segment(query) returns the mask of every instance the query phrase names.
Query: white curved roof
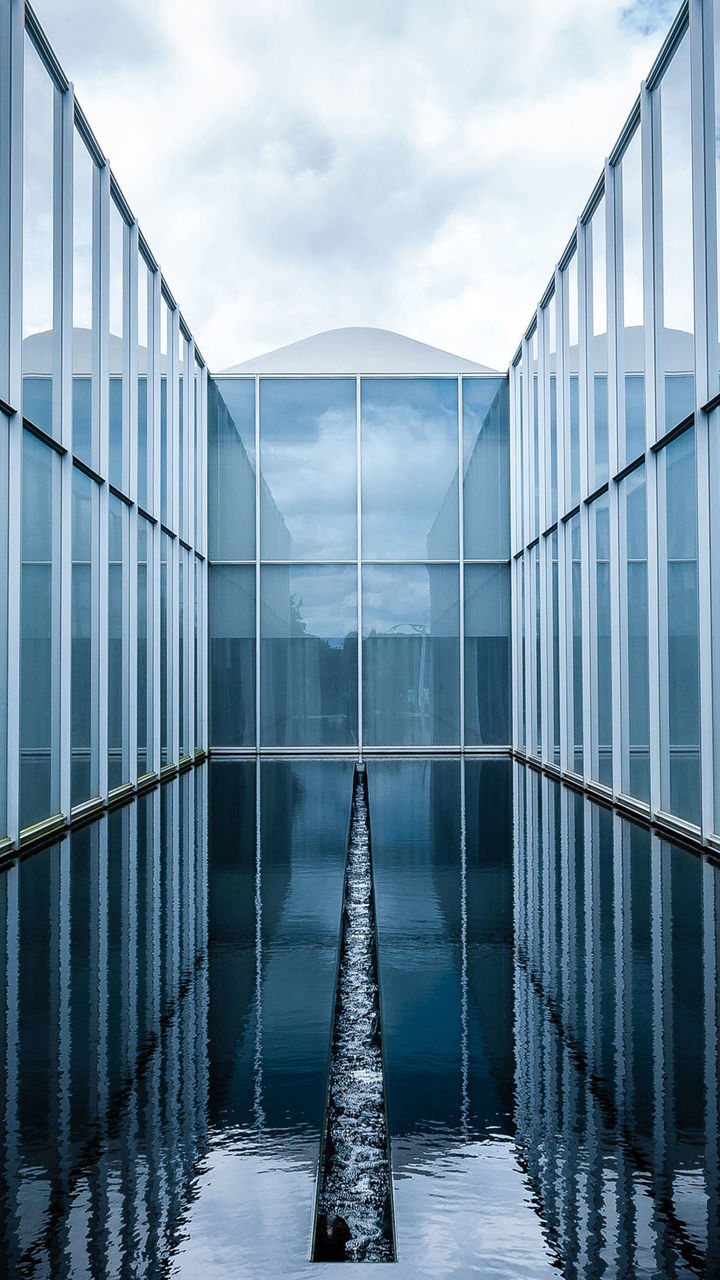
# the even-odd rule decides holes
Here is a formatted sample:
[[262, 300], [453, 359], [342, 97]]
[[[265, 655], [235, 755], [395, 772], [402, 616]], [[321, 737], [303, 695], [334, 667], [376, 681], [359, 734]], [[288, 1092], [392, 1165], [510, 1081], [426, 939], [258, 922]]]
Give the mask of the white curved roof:
[[225, 369], [221, 373], [334, 374], [340, 373], [431, 374], [471, 372], [480, 373], [498, 372], [483, 365], [388, 330], [369, 327], [345, 327], [322, 332]]

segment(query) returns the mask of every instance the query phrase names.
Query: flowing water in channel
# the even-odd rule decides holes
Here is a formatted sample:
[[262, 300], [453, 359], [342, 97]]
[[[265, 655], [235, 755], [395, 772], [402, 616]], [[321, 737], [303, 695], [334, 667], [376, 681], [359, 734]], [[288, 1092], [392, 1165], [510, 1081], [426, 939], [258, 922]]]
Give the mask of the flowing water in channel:
[[[368, 778], [397, 1262], [361, 1262], [362, 1274], [413, 1280], [490, 1276], [498, 1280], [695, 1277], [720, 1275], [719, 1073], [720, 873], [717, 868], [510, 760], [370, 760]], [[180, 1277], [184, 1280], [323, 1276], [333, 1264], [310, 1262], [316, 1180], [323, 1122], [353, 773], [351, 760], [213, 761], [0, 872], [0, 1274], [16, 1277]]]
[[350, 827], [328, 1088], [326, 1131], [320, 1159], [318, 1207], [313, 1254], [316, 1260], [393, 1262], [394, 1256], [391, 1177], [386, 1114], [369, 818], [364, 771], [356, 773]]

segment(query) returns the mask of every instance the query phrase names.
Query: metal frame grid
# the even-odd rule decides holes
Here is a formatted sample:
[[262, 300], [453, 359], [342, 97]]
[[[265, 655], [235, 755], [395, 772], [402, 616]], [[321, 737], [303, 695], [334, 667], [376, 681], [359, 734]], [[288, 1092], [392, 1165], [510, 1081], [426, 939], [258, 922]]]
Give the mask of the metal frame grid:
[[[179, 559], [184, 560], [184, 671], [178, 667], [179, 618], [174, 608], [169, 635], [169, 706], [175, 709], [183, 696], [188, 759], [207, 750], [206, 673], [205, 399], [207, 379], [203, 360], [66, 78], [29, 6], [21, 0], [1, 0], [0, 15], [0, 189], [9, 196], [0, 203], [0, 563], [0, 755], [3, 784], [0, 800], [0, 854], [9, 852], [132, 791], [138, 785], [137, 716], [137, 524], [140, 514], [148, 520], [148, 607], [147, 664], [149, 700], [147, 771], [142, 786], [160, 776], [159, 604], [160, 512], [160, 308], [163, 295], [172, 313], [173, 338], [169, 376], [171, 495], [168, 532], [172, 547], [171, 599], [176, 602]], [[59, 798], [58, 813], [28, 829], [20, 830], [20, 742], [22, 447], [26, 431], [38, 437], [56, 458], [58, 517], [52, 530], [57, 582], [53, 603], [52, 672], [53, 703], [52, 750], [53, 791]], [[53, 435], [22, 416], [23, 160], [25, 32], [56, 91], [53, 160], [53, 326], [57, 356], [53, 361]], [[122, 483], [112, 491], [123, 504], [122, 653], [123, 685], [122, 784], [111, 793], [108, 788], [108, 528], [110, 489], [110, 275], [109, 242], [111, 210], [122, 222], [123, 344], [117, 376], [122, 376]], [[98, 780], [97, 795], [71, 808], [72, 616], [72, 479], [76, 466], [97, 486], [98, 528], [93, 536], [91, 770]], [[74, 151], [85, 144], [93, 164], [92, 244], [91, 459], [73, 457], [73, 405]], [[147, 376], [149, 463], [147, 512], [138, 504], [138, 268], [143, 263], [149, 272]], [[182, 330], [186, 361], [184, 510], [179, 510], [178, 442], [177, 343]], [[175, 713], [170, 755], [172, 771], [179, 765], [178, 717]], [[200, 662], [195, 662], [195, 585]]]
[[[542, 763], [551, 772], [552, 662], [552, 614], [547, 566], [542, 575], [540, 670], [536, 670], [534, 576], [528, 573], [535, 551], [532, 413], [532, 338], [538, 332], [540, 376], [548, 377], [546, 311], [551, 295], [557, 297], [557, 431], [558, 483], [558, 552], [560, 724], [560, 773], [669, 829], [707, 845], [720, 847], [720, 490], [713, 480], [720, 472], [717, 166], [715, 82], [720, 46], [713, 29], [720, 19], [719, 0], [689, 0], [679, 12], [515, 356], [511, 370], [513, 617], [514, 672], [526, 667], [524, 699], [513, 681], [513, 746], [519, 756], [533, 755], [533, 721], [539, 679], [543, 721]], [[696, 823], [670, 811], [669, 693], [674, 676], [668, 653], [668, 598], [665, 493], [662, 481], [665, 446], [685, 429], [694, 429], [697, 491], [697, 653], [700, 717], [698, 748], [701, 780]], [[690, 58], [694, 348], [694, 413], [680, 424], [666, 423], [663, 351], [663, 250], [660, 86], [682, 40], [688, 40]], [[629, 773], [628, 602], [624, 580], [623, 479], [638, 466], [644, 466], [647, 525], [649, 737], [649, 804], [627, 793]], [[638, 129], [641, 143], [645, 407], [645, 450], [637, 457], [625, 458], [624, 417], [622, 210], [621, 161]], [[610, 558], [612, 785], [603, 787], [598, 780], [598, 702], [593, 504], [607, 489], [610, 516]], [[594, 474], [592, 357], [592, 270], [591, 219], [605, 198], [609, 484], [597, 488]], [[582, 617], [583, 772], [577, 775], [574, 747], [571, 518], [579, 512], [581, 533]], [[576, 354], [580, 424], [580, 503], [574, 508], [571, 486], [570, 361]], [[549, 472], [543, 450], [548, 448], [545, 396], [540, 395], [540, 553], [551, 534]], [[568, 272], [575, 251], [578, 265], [578, 343], [571, 350]], [[525, 561], [525, 617], [520, 620], [522, 562]]]

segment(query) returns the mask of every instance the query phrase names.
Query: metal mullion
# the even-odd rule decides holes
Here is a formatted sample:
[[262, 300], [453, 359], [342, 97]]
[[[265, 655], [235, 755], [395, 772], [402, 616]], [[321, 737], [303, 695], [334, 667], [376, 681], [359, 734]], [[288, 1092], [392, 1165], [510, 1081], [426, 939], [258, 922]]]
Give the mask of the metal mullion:
[[[707, 156], [706, 140], [715, 134], [708, 135], [705, 107], [708, 97], [705, 79], [706, 71], [712, 81], [712, 62], [708, 63], [704, 55], [703, 34], [703, 6], [700, 0], [691, 0], [689, 11], [691, 74], [692, 171], [695, 361], [695, 446], [697, 489], [697, 560], [699, 667], [701, 802], [700, 822], [703, 841], [712, 832], [714, 825], [712, 600], [711, 526], [712, 472], [710, 464], [709, 416], [700, 411], [711, 395], [709, 357], [710, 317], [708, 287], [708, 261], [716, 256], [709, 247], [706, 192], [709, 171], [714, 165], [715, 155]], [[715, 232], [715, 218], [711, 213], [710, 229]]]
[[[196, 400], [199, 405], [199, 386], [197, 397], [195, 391], [195, 345], [192, 337], [187, 344], [187, 363], [185, 409], [186, 434], [184, 495], [187, 514], [186, 529], [188, 540], [194, 548], [196, 540], [195, 533], [196, 444], [198, 437], [196, 417]], [[195, 609], [197, 562], [193, 551], [186, 556], [186, 616], [185, 639], [187, 687], [186, 733], [188, 754], [193, 756], [197, 747], [195, 683], [196, 664]]]
[[13, 133], [12, 110], [13, 95], [12, 88], [12, 59], [13, 43], [11, 38], [12, 8], [11, 3], [2, 3], [0, 7], [0, 189], [7, 193], [9, 197], [0, 202], [0, 333], [4, 334], [0, 348], [0, 395], [6, 403], [11, 403], [9, 383], [10, 305], [10, 254], [12, 238], [11, 221], [13, 211], [12, 190], [12, 143]]
[[[620, 687], [618, 700], [621, 722], [617, 730], [613, 719], [613, 789], [616, 795], [620, 792], [630, 795], [630, 732], [629, 709], [630, 698], [629, 681], [629, 625], [627, 557], [627, 519], [626, 515], [627, 493], [627, 482], [623, 481], [613, 486], [617, 493], [618, 583], [618, 677], [614, 680]], [[617, 743], [620, 751], [619, 770], [616, 766]], [[613, 717], [616, 709], [614, 704]]]
[[71, 686], [72, 664], [72, 459], [70, 451], [72, 443], [72, 360], [73, 296], [73, 198], [74, 94], [71, 86], [61, 98], [61, 174], [59, 186], [60, 239], [59, 278], [56, 285], [60, 300], [59, 321], [59, 338], [60, 360], [58, 383], [59, 416], [56, 420], [56, 435], [68, 451], [59, 460], [60, 474], [60, 520], [59, 679], [59, 704], [53, 700], [53, 706], [57, 705], [59, 722], [57, 735], [53, 734], [53, 742], [59, 746], [59, 811], [66, 816], [70, 814], [71, 802]]
[[127, 380], [127, 428], [125, 444], [126, 471], [128, 492], [135, 505], [129, 510], [128, 565], [124, 578], [127, 582], [127, 633], [124, 627], [124, 660], [128, 677], [128, 695], [126, 740], [128, 757], [125, 777], [135, 785], [138, 774], [137, 711], [138, 696], [137, 665], [138, 639], [138, 572], [137, 559], [138, 537], [138, 511], [136, 503], [138, 494], [138, 267], [139, 244], [138, 227], [136, 222], [129, 227], [125, 237], [128, 266], [126, 278], [124, 330], [127, 344], [126, 368]]
[[260, 451], [261, 447], [260, 428], [260, 374], [254, 376], [255, 436], [255, 636], [256, 640], [255, 659], [255, 739], [256, 751], [261, 747], [261, 599], [260, 594], [261, 584], [260, 569], [261, 547], [261, 527], [260, 510], [261, 488], [261, 462]]
[[583, 776], [586, 783], [591, 779], [593, 764], [593, 705], [596, 699], [593, 687], [593, 654], [595, 646], [591, 641], [592, 595], [591, 582], [591, 570], [594, 564], [590, 557], [591, 548], [590, 531], [590, 508], [582, 500], [588, 490], [589, 463], [588, 402], [588, 316], [587, 292], [588, 250], [586, 228], [578, 219], [577, 230], [578, 324], [578, 390], [579, 412], [580, 486], [580, 532], [582, 639], [583, 733]]
[[185, 527], [186, 540], [194, 549], [196, 545], [195, 528], [196, 450], [197, 431], [196, 412], [196, 398], [199, 402], [199, 386], [197, 397], [195, 393], [195, 375], [196, 369], [194, 340], [190, 338], [186, 344], [187, 362], [185, 407], [185, 424], [186, 446], [184, 453], [185, 476], [184, 481], [184, 503], [187, 516]]
[[167, 622], [167, 664], [168, 684], [167, 707], [169, 721], [168, 736], [167, 764], [177, 764], [179, 760], [179, 706], [181, 674], [179, 667], [179, 559], [181, 549], [177, 538], [169, 538], [167, 549], [168, 555], [166, 575], [168, 617]]
[[510, 469], [511, 501], [511, 554], [515, 555], [521, 544], [520, 528], [521, 518], [519, 492], [520, 494], [520, 474], [521, 452], [518, 439], [519, 427], [519, 370], [517, 365], [512, 365], [509, 370]]
[[355, 382], [356, 414], [356, 518], [357, 522], [356, 537], [357, 563], [357, 615], [358, 619], [357, 640], [357, 704], [358, 726], [358, 759], [362, 763], [364, 740], [363, 698], [363, 611], [362, 588], [362, 451], [361, 382], [360, 375], [356, 373]]
[[187, 688], [186, 735], [188, 755], [194, 756], [197, 745], [195, 691], [196, 654], [195, 637], [195, 611], [197, 560], [193, 551], [186, 553], [186, 567], [185, 571], [186, 583], [185, 600], [186, 621], [185, 628], [186, 680]]
[[[200, 562], [199, 622], [198, 626], [201, 650], [200, 675], [200, 723], [201, 727], [200, 744], [204, 750], [209, 746], [209, 704], [208, 569], [207, 558]], [[204, 365], [200, 372], [200, 389], [198, 399], [200, 415], [201, 488], [200, 492], [201, 512], [200, 540], [202, 553], [207, 556], [207, 386], [208, 380], [207, 369]]]
[[148, 612], [149, 645], [152, 657], [148, 677], [152, 703], [152, 713], [148, 729], [148, 770], [159, 774], [162, 766], [161, 683], [161, 542], [162, 532], [159, 520], [161, 508], [161, 464], [160, 395], [161, 364], [160, 351], [161, 301], [161, 280], [159, 271], [155, 271], [149, 282], [150, 301], [149, 310], [148, 358], [148, 424], [149, 452], [152, 459], [148, 481], [148, 493], [151, 499], [151, 513], [158, 517], [157, 522], [148, 526], [148, 581], [150, 605]]
[[463, 441], [463, 390], [462, 375], [458, 374], [457, 381], [458, 472], [458, 519], [459, 593], [459, 739], [461, 751], [465, 746], [465, 573], [464, 550], [464, 464]]
[[[93, 243], [95, 304], [94, 315], [98, 336], [96, 350], [97, 444], [98, 470], [102, 476], [108, 477], [109, 455], [109, 231], [110, 209], [110, 171], [107, 165], [95, 171], [96, 212], [95, 227], [98, 233]], [[100, 709], [98, 731], [98, 766], [99, 794], [105, 799], [108, 791], [108, 654], [109, 632], [109, 486], [102, 483], [99, 492], [99, 572], [98, 576], [99, 630], [98, 695]]]
[[[552, 650], [551, 566], [550, 539], [541, 537], [539, 544], [540, 587], [540, 671], [537, 677], [540, 681], [540, 698], [541, 712], [540, 739], [541, 759], [552, 760], [552, 734], [550, 708], [551, 704], [552, 666], [550, 657]], [[536, 324], [538, 355], [538, 455], [536, 462], [538, 473], [538, 526], [540, 530], [546, 528], [548, 512], [551, 506], [549, 499], [549, 451], [547, 439], [549, 423], [549, 371], [547, 330], [549, 319], [546, 309], [538, 309]]]
[[531, 416], [532, 402], [532, 372], [530, 368], [530, 347], [527, 339], [523, 339], [522, 348], [522, 367], [523, 371], [522, 384], [522, 450], [523, 462], [522, 471], [523, 479], [522, 512], [523, 525], [520, 545], [524, 546], [535, 534], [530, 517], [531, 511], [531, 491], [533, 487], [532, 467], [528, 464], [532, 456], [532, 449], [528, 446], [532, 436], [533, 421]]
[[167, 525], [175, 533], [180, 534], [179, 510], [179, 346], [181, 339], [178, 309], [169, 310], [170, 322], [170, 332], [168, 336], [167, 401], [167, 445], [169, 456], [167, 460], [168, 473], [167, 482]]
[[552, 675], [552, 609], [551, 605], [552, 593], [552, 537], [540, 539], [538, 547], [540, 587], [540, 671], [537, 677], [540, 681], [540, 748], [541, 758], [545, 761], [553, 761], [551, 699]]
[[549, 514], [551, 507], [548, 490], [550, 450], [548, 446], [549, 412], [549, 369], [547, 332], [548, 322], [547, 309], [538, 308], [536, 314], [536, 328], [538, 353], [537, 366], [538, 390], [538, 448], [535, 462], [538, 481], [537, 485], [538, 495], [537, 529], [539, 534], [551, 523]]
[[[167, 763], [177, 763], [179, 759], [179, 712], [182, 674], [179, 669], [179, 565], [180, 549], [177, 537], [169, 540], [167, 571], [168, 624], [167, 629], [168, 650], [167, 657], [168, 686], [167, 708], [169, 721]], [[178, 312], [176, 308], [170, 312], [170, 332], [168, 338], [167, 405], [167, 445], [168, 449], [167, 510], [168, 526], [175, 532], [179, 532], [179, 349], [180, 333]]]
[[520, 561], [513, 559], [510, 563], [511, 605], [511, 667], [513, 675], [511, 682], [511, 700], [512, 708], [511, 741], [513, 746], [517, 748], [521, 745], [520, 739], [519, 674], [521, 669], [520, 652], [520, 595], [518, 587], [518, 581], [520, 570]]
[[[717, 189], [718, 184], [716, 131], [715, 68], [714, 31], [715, 13], [713, 4], [692, 0], [690, 17], [692, 42], [698, 39], [697, 32], [702, 29], [702, 55], [692, 54], [694, 65], [702, 75], [704, 113], [702, 123], [702, 148], [704, 163], [703, 173], [704, 181], [702, 195], [704, 202], [703, 215], [705, 246], [704, 275], [705, 311], [702, 320], [708, 353], [707, 370], [708, 399], [718, 390], [718, 362], [719, 321], [718, 308], [718, 232]], [[698, 313], [696, 304], [696, 334], [698, 331]]]

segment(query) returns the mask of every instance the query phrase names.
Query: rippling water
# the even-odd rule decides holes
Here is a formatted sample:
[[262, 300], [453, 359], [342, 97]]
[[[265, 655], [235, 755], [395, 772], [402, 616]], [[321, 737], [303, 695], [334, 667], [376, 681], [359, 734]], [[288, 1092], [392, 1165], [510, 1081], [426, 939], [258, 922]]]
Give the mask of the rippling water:
[[[401, 1277], [681, 1277], [720, 1274], [718, 1089], [720, 887], [717, 869], [508, 761], [370, 761], [369, 777], [398, 1259], [393, 1273]], [[0, 873], [1, 1266], [12, 1277], [302, 1277], [325, 1273], [326, 1265], [309, 1263], [313, 1199], [325, 1085], [353, 764], [336, 761], [217, 762], [182, 777]], [[388, 1274], [388, 1264], [363, 1264], [363, 1275]]]

